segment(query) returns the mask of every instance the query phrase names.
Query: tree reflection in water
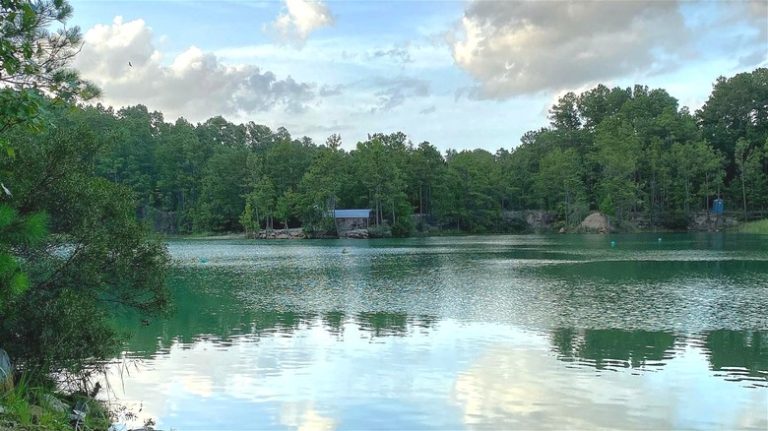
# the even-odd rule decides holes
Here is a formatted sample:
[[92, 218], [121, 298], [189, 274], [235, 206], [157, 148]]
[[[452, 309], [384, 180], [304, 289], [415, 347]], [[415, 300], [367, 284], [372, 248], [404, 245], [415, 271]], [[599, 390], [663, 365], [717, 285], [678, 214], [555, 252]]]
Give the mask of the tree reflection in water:
[[718, 330], [687, 336], [683, 336], [663, 331], [631, 331], [615, 329], [591, 329], [557, 328], [552, 331], [551, 338], [554, 350], [562, 361], [593, 367], [599, 370], [613, 370], [623, 368], [639, 369], [647, 371], [654, 367], [661, 367], [669, 363], [677, 354], [681, 354], [688, 345], [704, 351], [713, 371], [731, 381], [746, 382], [756, 386], [768, 386], [768, 331], [750, 331]]

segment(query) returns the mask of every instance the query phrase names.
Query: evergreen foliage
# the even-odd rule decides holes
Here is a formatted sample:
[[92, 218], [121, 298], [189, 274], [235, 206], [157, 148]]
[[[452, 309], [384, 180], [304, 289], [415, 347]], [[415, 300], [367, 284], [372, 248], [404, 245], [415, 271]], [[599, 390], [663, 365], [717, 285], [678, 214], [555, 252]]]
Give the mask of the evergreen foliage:
[[[148, 172], [154, 159], [135, 151], [150, 133], [141, 133], [140, 127], [114, 127], [120, 125], [142, 125], [140, 109], [128, 110], [124, 119], [75, 108], [72, 104], [98, 96], [98, 90], [67, 66], [82, 43], [79, 28], [64, 26], [72, 11], [65, 0], [0, 0], [0, 187], [0, 346], [9, 353], [16, 366], [37, 381], [70, 373], [84, 377], [103, 360], [112, 357], [121, 348], [120, 339], [109, 326], [107, 316], [121, 306], [135, 308], [149, 313], [165, 310], [168, 300], [163, 278], [168, 259], [164, 245], [150, 237], [148, 231], [137, 219], [134, 189], [149, 193]], [[108, 160], [99, 156], [106, 143], [117, 143], [130, 161]], [[98, 168], [110, 163], [111, 177]], [[127, 182], [124, 186], [115, 182], [118, 178]]]
[[[768, 211], [768, 159], [766, 155], [767, 128], [762, 126], [768, 97], [755, 101], [768, 85], [766, 68], [718, 80], [709, 101], [693, 115], [664, 90], [645, 87], [611, 88], [601, 85], [580, 94], [567, 93], [550, 109], [550, 126], [526, 133], [518, 146], [492, 153], [482, 150], [448, 151], [442, 155], [430, 142], [412, 143], [403, 133], [373, 134], [349, 151], [341, 149], [341, 137], [333, 135], [321, 146], [306, 138], [294, 138], [283, 127], [275, 131], [256, 123], [233, 124], [218, 116], [195, 126], [183, 119], [167, 124], [161, 114], [139, 106], [114, 110], [100, 106], [79, 108], [96, 140], [107, 142], [94, 160], [97, 174], [135, 191], [138, 217], [151, 221], [159, 231], [178, 233], [239, 231], [303, 226], [308, 232], [333, 230], [332, 210], [336, 208], [373, 208], [376, 224], [385, 225], [397, 236], [412, 232], [411, 214], [420, 214], [418, 221], [445, 229], [474, 232], [511, 231], [518, 228], [505, 221], [504, 213], [517, 210], [547, 210], [555, 213], [561, 225], [574, 227], [592, 210], [604, 211], [617, 222], [662, 228], [684, 228], [695, 213], [706, 210], [718, 195], [725, 199], [729, 210], [740, 210], [739, 217], [753, 219]], [[248, 202], [251, 214], [244, 214]]]

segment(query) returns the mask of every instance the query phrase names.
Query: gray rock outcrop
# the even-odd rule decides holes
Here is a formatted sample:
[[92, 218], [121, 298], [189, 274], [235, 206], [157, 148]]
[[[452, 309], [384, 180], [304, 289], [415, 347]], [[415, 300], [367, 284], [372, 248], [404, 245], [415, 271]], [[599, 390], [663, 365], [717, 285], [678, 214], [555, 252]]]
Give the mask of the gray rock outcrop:
[[579, 226], [579, 230], [583, 232], [597, 233], [601, 233], [603, 234], [611, 232], [613, 229], [607, 216], [599, 212], [593, 212], [584, 219]]
[[353, 230], [349, 230], [344, 232], [340, 234], [340, 238], [359, 239], [369, 239], [369, 231], [366, 229], [355, 229]]
[[548, 211], [538, 210], [508, 210], [502, 212], [502, 219], [508, 231], [517, 232], [540, 232], [552, 230], [552, 226], [556, 218], [554, 213]]
[[738, 225], [738, 221], [733, 217], [724, 215], [719, 217], [706, 211], [702, 211], [697, 213], [696, 213], [690, 218], [690, 222], [687, 228], [691, 231], [700, 231], [713, 232], [735, 227]]
[[302, 228], [294, 228], [292, 229], [288, 229], [270, 230], [268, 231], [264, 230], [260, 231], [256, 237], [258, 239], [302, 239], [307, 238]]

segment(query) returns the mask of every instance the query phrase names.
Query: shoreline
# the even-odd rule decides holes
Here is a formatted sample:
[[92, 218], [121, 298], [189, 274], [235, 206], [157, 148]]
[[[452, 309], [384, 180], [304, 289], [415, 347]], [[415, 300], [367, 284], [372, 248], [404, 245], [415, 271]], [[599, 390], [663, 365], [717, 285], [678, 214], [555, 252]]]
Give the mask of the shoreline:
[[260, 241], [278, 241], [335, 240], [352, 240], [356, 241], [365, 240], [392, 239], [427, 238], [456, 237], [467, 237], [476, 236], [481, 237], [504, 236], [545, 235], [560, 236], [585, 235], [598, 235], [607, 237], [611, 235], [654, 234], [687, 234], [706, 233], [713, 234], [717, 233], [728, 234], [763, 235], [768, 235], [768, 232], [756, 232], [737, 229], [728, 229], [717, 231], [701, 231], [679, 230], [660, 229], [656, 230], [626, 231], [615, 231], [606, 233], [592, 232], [558, 232], [554, 231], [517, 233], [505, 232], [487, 232], [479, 233], [463, 232], [459, 233], [453, 232], [448, 232], [426, 235], [418, 234], [405, 237], [365, 238], [347, 238], [331, 237], [309, 238], [258, 238], [246, 237], [244, 233], [207, 234], [203, 235], [194, 234], [182, 235], [178, 234], [172, 235], [158, 235], [162, 240], [172, 240], [237, 240]]
[[609, 235], [614, 234], [667, 233], [689, 233], [708, 232], [768, 234], [768, 218], [744, 222], [740, 222], [733, 216], [713, 219], [708, 214], [700, 214], [690, 219], [685, 229], [658, 227], [650, 227], [640, 219], [628, 220], [618, 226], [613, 223], [611, 217], [599, 212], [591, 212], [579, 225], [568, 228], [553, 220], [544, 223], [528, 222], [526, 228], [511, 232], [507, 231], [468, 232], [454, 229], [439, 229], [435, 226], [427, 225], [427, 229], [420, 231], [415, 230], [405, 236], [392, 236], [390, 228], [385, 225], [364, 229], [342, 230], [341, 235], [315, 232], [308, 235], [302, 227], [262, 230], [249, 234], [245, 232], [227, 232], [217, 233], [211, 232], [184, 234], [170, 234], [158, 233], [158, 236], [166, 240], [180, 239], [191, 240], [289, 240], [312, 239], [356, 239], [405, 238], [513, 235], [529, 235], [533, 234], [546, 235], [591, 234]]

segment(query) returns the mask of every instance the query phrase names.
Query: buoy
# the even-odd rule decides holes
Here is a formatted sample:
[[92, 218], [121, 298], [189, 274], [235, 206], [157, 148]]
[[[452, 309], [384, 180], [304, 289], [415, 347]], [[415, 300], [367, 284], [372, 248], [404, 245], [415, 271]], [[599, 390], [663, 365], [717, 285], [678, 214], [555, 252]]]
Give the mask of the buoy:
[[615, 248], [616, 246], [616, 241], [612, 240], [611, 243], [610, 242], [612, 248]]
[[661, 242], [662, 240], [662, 239], [660, 236], [658, 239], [658, 242]]
[[203, 258], [200, 258], [199, 261], [201, 264], [204, 264], [208, 262], [207, 259]]

